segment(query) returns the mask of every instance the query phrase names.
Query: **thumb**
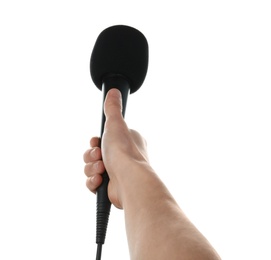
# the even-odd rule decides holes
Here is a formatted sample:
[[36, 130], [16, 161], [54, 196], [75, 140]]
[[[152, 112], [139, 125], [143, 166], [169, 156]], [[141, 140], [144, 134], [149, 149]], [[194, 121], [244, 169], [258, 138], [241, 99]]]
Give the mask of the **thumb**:
[[122, 98], [121, 94], [119, 90], [115, 88], [109, 90], [106, 96], [104, 104], [104, 112], [107, 119], [108, 119], [111, 117], [122, 117]]

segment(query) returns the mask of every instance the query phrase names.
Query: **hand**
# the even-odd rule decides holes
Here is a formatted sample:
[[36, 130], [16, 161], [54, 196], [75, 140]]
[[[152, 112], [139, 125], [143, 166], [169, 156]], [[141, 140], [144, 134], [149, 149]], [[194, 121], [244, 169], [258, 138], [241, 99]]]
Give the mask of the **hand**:
[[99, 138], [93, 137], [90, 141], [91, 148], [85, 152], [84, 157], [85, 165], [85, 173], [88, 177], [87, 182], [87, 187], [94, 193], [102, 181], [102, 174], [106, 168], [110, 179], [108, 187], [108, 195], [111, 202], [118, 208], [124, 208], [125, 221], [131, 259], [200, 259], [217, 260], [221, 259], [206, 239], [189, 220], [182, 211], [166, 187], [152, 168], [148, 162], [146, 144], [143, 138], [135, 131], [129, 130], [121, 114], [121, 100], [119, 91], [115, 89], [111, 89], [108, 93], [105, 101], [104, 108], [106, 120], [101, 147]]
[[111, 202], [118, 208], [123, 208], [120, 179], [127, 179], [132, 172], [126, 170], [131, 168], [135, 164], [148, 164], [148, 158], [147, 154], [146, 143], [139, 133], [128, 128], [121, 114], [122, 109], [121, 105], [122, 103], [120, 93], [117, 89], [111, 89], [108, 93], [104, 105], [104, 109], [106, 117], [106, 120], [102, 142], [100, 149], [100, 138], [96, 137], [91, 138], [90, 143], [90, 148], [84, 153], [85, 171], [87, 178], [86, 184], [90, 191], [95, 192], [102, 182], [102, 173], [107, 170], [110, 180], [108, 187], [108, 195]]

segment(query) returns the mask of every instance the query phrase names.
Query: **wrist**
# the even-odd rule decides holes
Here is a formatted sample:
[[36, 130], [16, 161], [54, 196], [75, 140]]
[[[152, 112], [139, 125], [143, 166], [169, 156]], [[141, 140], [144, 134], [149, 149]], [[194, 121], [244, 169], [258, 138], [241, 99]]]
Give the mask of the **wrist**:
[[169, 202], [175, 204], [175, 202], [168, 190], [165, 186], [152, 168], [147, 161], [142, 161], [132, 160], [126, 167], [125, 171], [118, 175], [118, 187], [120, 199], [123, 208], [128, 208], [132, 206], [133, 209], [138, 210], [151, 207], [160, 202]]

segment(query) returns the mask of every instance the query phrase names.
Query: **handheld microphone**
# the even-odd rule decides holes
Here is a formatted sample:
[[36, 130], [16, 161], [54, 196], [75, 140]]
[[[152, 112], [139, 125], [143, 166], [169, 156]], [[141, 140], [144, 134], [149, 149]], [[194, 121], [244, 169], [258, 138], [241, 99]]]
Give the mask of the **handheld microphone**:
[[[97, 39], [92, 52], [90, 62], [90, 71], [91, 77], [94, 83], [103, 93], [103, 104], [108, 91], [112, 88], [116, 88], [121, 92], [122, 98], [122, 113], [124, 118], [128, 95], [137, 91], [141, 86], [146, 76], [148, 65], [148, 43], [144, 35], [136, 29], [129, 26], [121, 25], [115, 25], [117, 26], [112, 26], [102, 31]], [[96, 224], [96, 242], [98, 246], [96, 260], [101, 259], [101, 250], [104, 243], [106, 234], [111, 205], [108, 195], [107, 188], [109, 180], [107, 172], [105, 171], [102, 176], [104, 180], [97, 190], [97, 201]], [[105, 117], [104, 112], [102, 112], [101, 137], [102, 137], [104, 129]]]

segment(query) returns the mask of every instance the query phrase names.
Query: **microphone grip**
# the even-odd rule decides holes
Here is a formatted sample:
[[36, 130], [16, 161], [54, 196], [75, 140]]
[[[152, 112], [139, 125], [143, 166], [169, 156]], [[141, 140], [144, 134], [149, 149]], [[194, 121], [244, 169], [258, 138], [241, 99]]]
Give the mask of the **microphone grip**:
[[99, 188], [97, 190], [97, 199], [96, 220], [96, 243], [99, 244], [104, 244], [107, 228], [110, 213], [111, 207], [111, 203], [108, 197], [107, 186], [108, 188], [109, 177], [106, 171], [103, 174], [103, 181]]
[[[96, 223], [96, 244], [104, 244], [105, 240], [106, 234], [109, 218], [111, 207], [111, 203], [108, 197], [108, 189], [109, 177], [106, 171], [102, 174], [103, 179], [102, 183], [97, 190], [97, 200]], [[104, 102], [108, 91], [113, 88], [117, 88], [121, 92], [122, 98], [122, 112], [123, 118], [125, 115], [126, 105], [128, 96], [130, 92], [130, 86], [128, 80], [124, 77], [120, 75], [113, 75], [105, 78], [103, 82], [102, 88], [103, 94], [103, 104]], [[104, 108], [102, 113], [101, 136], [101, 143], [102, 141], [102, 137], [103, 135], [106, 118], [105, 119]], [[118, 163], [120, 162], [115, 162]]]

